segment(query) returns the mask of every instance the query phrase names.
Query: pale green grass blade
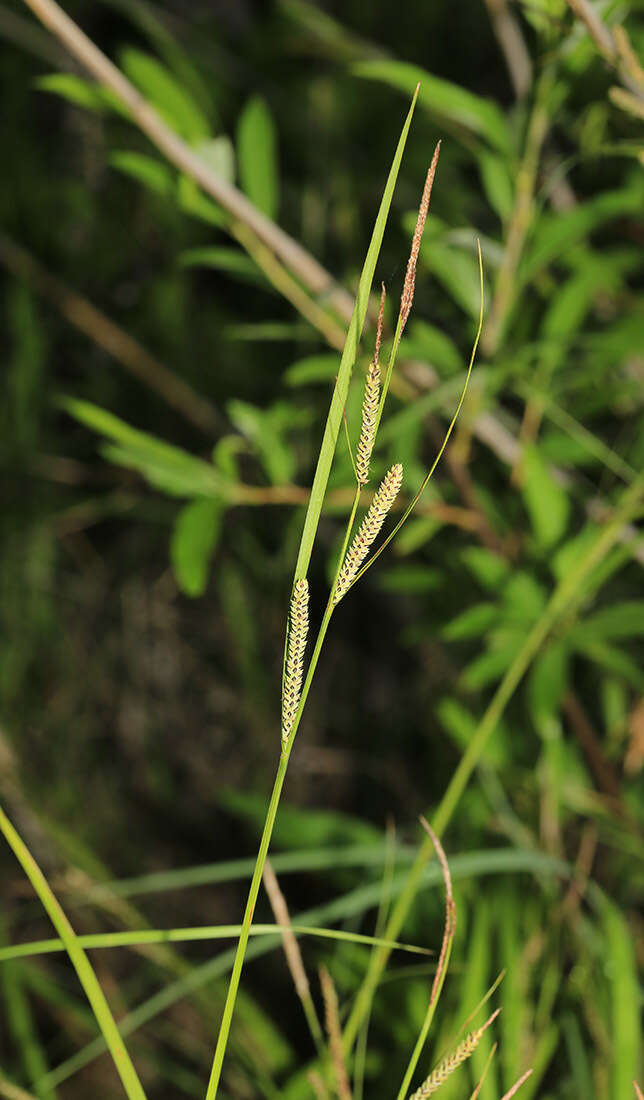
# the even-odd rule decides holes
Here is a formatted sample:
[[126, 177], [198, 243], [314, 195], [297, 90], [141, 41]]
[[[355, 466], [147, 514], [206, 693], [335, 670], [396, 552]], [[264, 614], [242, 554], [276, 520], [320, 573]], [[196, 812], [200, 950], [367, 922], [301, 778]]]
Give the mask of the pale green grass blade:
[[[85, 949], [125, 947], [147, 944], [207, 941], [238, 938], [242, 925], [232, 925], [187, 927], [183, 928], [134, 930], [114, 933], [100, 933], [77, 936], [77, 942]], [[355, 943], [370, 946], [384, 946], [409, 953], [428, 955], [433, 953], [425, 948], [343, 930], [293, 924], [292, 931], [296, 934]], [[15, 959], [65, 951], [65, 945], [61, 939], [53, 938], [37, 941], [33, 941], [0, 949], [0, 963]], [[250, 936], [273, 935], [281, 929], [281, 925], [255, 923], [251, 929]]]
[[[0, 828], [39, 897], [42, 904], [59, 934], [89, 1001], [106, 1044], [111, 1054], [129, 1100], [145, 1100], [145, 1094], [93, 969], [72, 927], [54, 895], [45, 877], [20, 836], [0, 807]], [[46, 1076], [50, 1090], [54, 1087], [50, 1074]]]
[[[105, 890], [114, 896], [125, 897], [204, 885], [227, 883], [251, 877], [255, 861], [251, 858], [202, 865], [170, 871], [153, 872], [148, 875], [112, 882], [106, 885]], [[310, 849], [275, 854], [270, 858], [274, 868], [279, 875], [344, 868], [368, 869], [382, 867], [387, 861], [387, 845], [376, 844]], [[507, 864], [508, 853], [518, 853], [519, 866], [537, 872], [543, 867], [543, 860], [551, 858], [540, 853], [514, 847], [453, 856], [449, 867], [459, 869], [453, 873], [465, 877], [476, 870], [475, 858], [481, 856], [484, 868], [490, 869], [486, 859], [502, 852], [502, 869], [515, 870]], [[414, 862], [419, 849], [412, 845], [400, 845], [396, 851], [396, 863], [408, 865]], [[91, 890], [90, 901], [104, 889], [100, 885]], [[427, 881], [439, 882], [439, 875]], [[532, 860], [533, 864], [529, 866], [523, 862]]]
[[[477, 851], [453, 858], [450, 862], [452, 879], [476, 877], [493, 874], [530, 872], [536, 876], [543, 874], [570, 878], [573, 872], [571, 865], [538, 852], [508, 848]], [[118, 1022], [121, 1033], [125, 1038], [171, 1007], [184, 997], [229, 973], [234, 961], [235, 949], [231, 948], [204, 964], [195, 968], [187, 975], [165, 987]], [[381, 882], [377, 881], [358, 888], [324, 905], [299, 914], [296, 918], [298, 925], [310, 926], [320, 922], [349, 919], [378, 905], [381, 895]], [[59, 1085], [104, 1053], [105, 1041], [99, 1037], [49, 1073], [48, 1080], [52, 1085]], [[281, 935], [258, 938], [248, 945], [247, 959], [257, 958], [281, 946]], [[433, 863], [422, 869], [423, 885], [435, 885], [442, 881], [440, 869]], [[400, 895], [407, 883], [407, 872], [402, 872], [393, 877], [390, 889], [392, 899]]]
[[371, 287], [403, 154], [418, 95], [418, 87], [414, 95], [398, 144], [386, 184], [363, 269], [361, 274], [352, 317], [349, 327], [334, 389], [304, 523], [295, 572], [295, 581], [306, 576], [343, 416], [352, 371], [368, 307]]
[[611, 1074], [612, 1082], [611, 1095], [615, 1097], [629, 1097], [632, 1092], [632, 1081], [640, 1076], [640, 995], [633, 938], [624, 917], [610, 901], [606, 900], [603, 911], [603, 920], [607, 952], [606, 969], [610, 984], [611, 1021], [610, 1029], [613, 1045]]

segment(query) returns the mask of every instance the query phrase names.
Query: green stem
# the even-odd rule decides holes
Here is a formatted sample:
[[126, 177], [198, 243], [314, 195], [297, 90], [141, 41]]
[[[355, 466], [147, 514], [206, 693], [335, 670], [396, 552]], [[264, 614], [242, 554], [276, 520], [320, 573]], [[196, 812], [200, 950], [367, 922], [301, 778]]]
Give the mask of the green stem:
[[282, 752], [280, 758], [263, 830], [247, 901], [220, 1027], [206, 1096], [206, 1100], [213, 1100], [216, 1096], [224, 1059], [239, 985], [250, 932], [250, 928], [261, 883], [284, 780], [288, 764], [288, 752]]
[[360, 488], [358, 484], [347, 525], [343, 544], [324, 615], [321, 623], [303, 687], [299, 704], [287, 745], [282, 750], [266, 817], [246, 905], [215, 1051], [206, 1100], [215, 1100], [221, 1075], [234, 1009], [249, 938], [252, 921], [266, 861], [292, 746], [302, 715], [334, 608], [333, 598], [338, 576], [342, 565], [353, 526], [360, 496]]
[[81, 946], [67, 917], [51, 889], [43, 873], [15, 828], [0, 806], [0, 829], [33, 886], [44, 908], [62, 940], [91, 1006], [102, 1034], [109, 1049], [129, 1100], [145, 1100], [145, 1094], [93, 969], [85, 952]]

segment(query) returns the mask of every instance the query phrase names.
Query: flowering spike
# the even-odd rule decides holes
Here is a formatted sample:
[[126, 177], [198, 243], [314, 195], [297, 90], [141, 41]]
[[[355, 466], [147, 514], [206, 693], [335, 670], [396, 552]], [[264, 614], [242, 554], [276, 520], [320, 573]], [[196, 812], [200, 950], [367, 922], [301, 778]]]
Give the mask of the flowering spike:
[[469, 1033], [453, 1052], [444, 1058], [436, 1067], [415, 1093], [411, 1095], [410, 1100], [425, 1100], [441, 1087], [458, 1066], [469, 1058], [478, 1045], [483, 1034], [499, 1013], [500, 1009], [491, 1016], [481, 1028]]
[[295, 583], [291, 600], [289, 631], [282, 703], [282, 745], [286, 748], [300, 700], [304, 665], [304, 655], [308, 630], [308, 620], [309, 587], [307, 579], [301, 579]]
[[364, 519], [348, 550], [339, 574], [332, 603], [337, 604], [352, 584], [358, 571], [379, 531], [401, 487], [403, 471], [402, 464], [395, 464], [388, 472], [379, 487]]
[[366, 484], [369, 479], [369, 465], [375, 439], [378, 412], [380, 397], [380, 369], [376, 361], [370, 364], [367, 372], [362, 410], [362, 426], [356, 454], [356, 475], [359, 484]]
[[424, 229], [428, 213], [432, 188], [437, 166], [441, 142], [439, 141], [436, 146], [426, 178], [413, 237], [400, 306], [401, 326], [401, 333], [404, 329], [412, 307], [414, 292], [417, 263]]

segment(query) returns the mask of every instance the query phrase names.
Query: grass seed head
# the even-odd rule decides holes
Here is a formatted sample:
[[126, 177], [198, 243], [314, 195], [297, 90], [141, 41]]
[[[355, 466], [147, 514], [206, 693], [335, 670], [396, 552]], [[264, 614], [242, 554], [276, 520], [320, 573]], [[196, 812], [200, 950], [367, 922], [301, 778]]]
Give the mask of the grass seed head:
[[362, 419], [361, 432], [357, 448], [356, 459], [356, 474], [359, 484], [366, 484], [369, 479], [369, 465], [375, 439], [378, 412], [380, 397], [380, 369], [376, 361], [370, 364], [367, 372], [362, 410]]
[[426, 1100], [443, 1085], [456, 1068], [469, 1058], [478, 1045], [482, 1036], [499, 1013], [499, 1009], [478, 1029], [469, 1033], [452, 1053], [446, 1056], [436, 1067], [415, 1093], [411, 1096], [410, 1100]]
[[337, 604], [351, 585], [374, 540], [377, 536], [402, 484], [403, 468], [401, 464], [395, 464], [388, 472], [379, 487], [364, 519], [348, 550], [337, 581], [333, 602]]
[[440, 151], [440, 140], [436, 145], [431, 164], [428, 170], [424, 187], [413, 237], [401, 299], [400, 311], [401, 319], [401, 333], [404, 329], [412, 308], [414, 293], [417, 263], [424, 229], [429, 209], [430, 199]]
[[295, 582], [291, 600], [288, 642], [282, 702], [282, 743], [286, 748], [297, 710], [301, 693], [304, 665], [304, 660], [309, 618], [308, 608], [309, 600], [309, 588], [307, 579], [302, 579]]

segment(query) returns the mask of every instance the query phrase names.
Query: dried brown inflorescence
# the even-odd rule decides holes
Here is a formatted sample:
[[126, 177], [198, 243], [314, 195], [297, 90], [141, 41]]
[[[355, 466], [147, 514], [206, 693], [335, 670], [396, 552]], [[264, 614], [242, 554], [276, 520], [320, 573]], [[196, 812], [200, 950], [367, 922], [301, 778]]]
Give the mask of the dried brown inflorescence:
[[370, 547], [377, 536], [402, 484], [403, 468], [401, 464], [395, 464], [388, 472], [379, 487], [364, 519], [348, 550], [339, 574], [333, 599], [334, 604], [337, 604], [351, 586], [362, 563], [366, 557]]
[[469, 1058], [478, 1045], [482, 1036], [499, 1012], [500, 1008], [488, 1019], [482, 1027], [468, 1034], [455, 1050], [440, 1062], [416, 1092], [411, 1096], [410, 1100], [425, 1100], [440, 1088], [457, 1067]]
[[304, 657], [308, 628], [309, 585], [307, 579], [301, 579], [295, 583], [291, 600], [289, 631], [282, 703], [282, 744], [286, 747], [297, 711], [301, 693], [304, 665]]
[[430, 167], [428, 170], [419, 209], [417, 221], [413, 237], [401, 299], [400, 311], [401, 323], [401, 334], [406, 324], [412, 307], [414, 294], [417, 263], [424, 229], [429, 209], [430, 199], [440, 151], [440, 140], [435, 148]]

